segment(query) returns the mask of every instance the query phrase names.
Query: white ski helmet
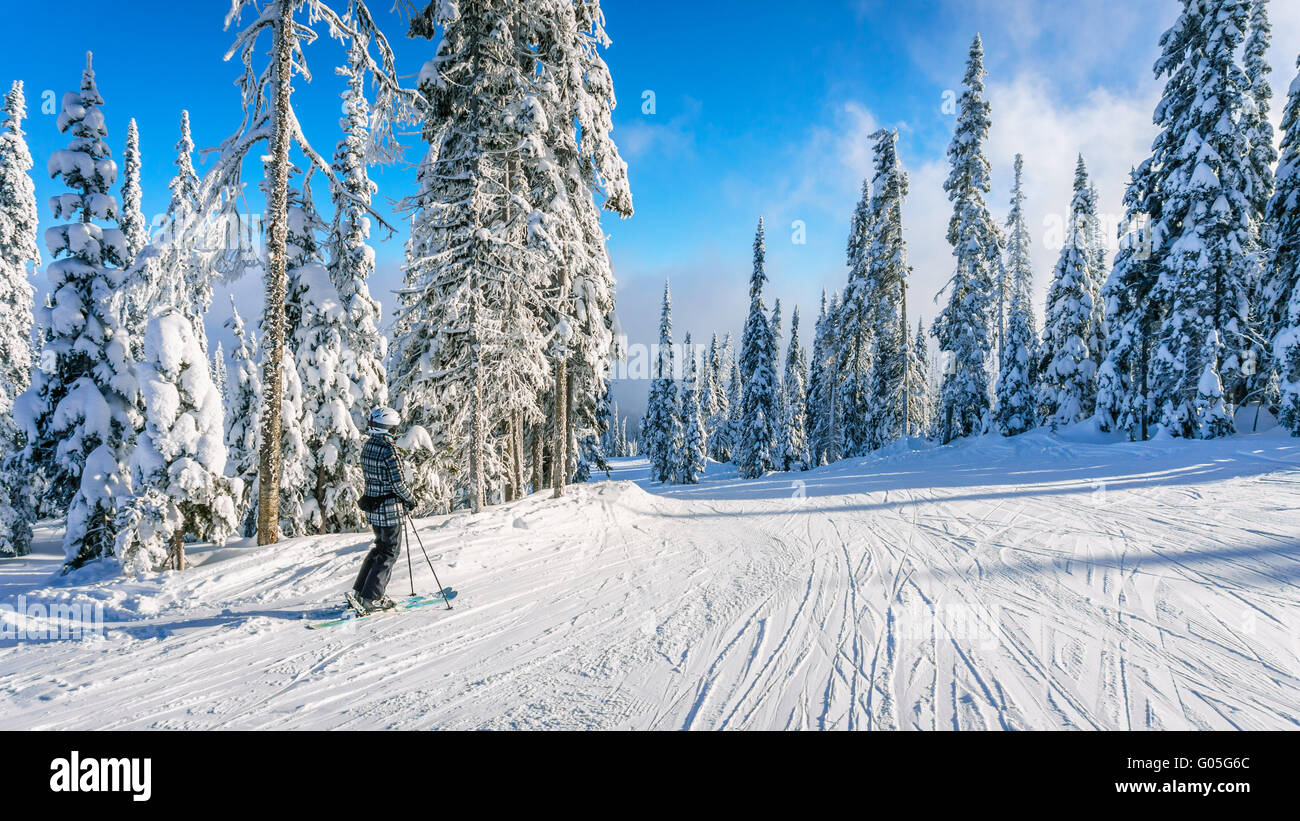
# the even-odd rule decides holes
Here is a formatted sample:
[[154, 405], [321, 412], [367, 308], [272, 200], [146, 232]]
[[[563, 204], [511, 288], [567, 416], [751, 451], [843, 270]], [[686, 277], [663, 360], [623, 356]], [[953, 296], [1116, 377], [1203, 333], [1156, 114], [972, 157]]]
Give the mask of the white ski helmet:
[[372, 410], [369, 416], [369, 426], [373, 428], [390, 431], [400, 424], [400, 416], [397, 411], [389, 407], [383, 406]]

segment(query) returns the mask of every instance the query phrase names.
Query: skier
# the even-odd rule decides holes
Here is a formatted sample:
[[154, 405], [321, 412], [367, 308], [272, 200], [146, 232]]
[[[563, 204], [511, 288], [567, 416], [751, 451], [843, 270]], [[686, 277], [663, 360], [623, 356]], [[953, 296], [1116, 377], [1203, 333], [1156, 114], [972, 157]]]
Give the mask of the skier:
[[361, 457], [365, 481], [365, 495], [362, 506], [374, 531], [375, 543], [364, 561], [353, 588], [346, 595], [349, 605], [361, 614], [394, 608], [396, 603], [384, 593], [393, 569], [400, 554], [400, 539], [403, 516], [417, 505], [404, 481], [394, 441], [394, 431], [400, 422], [400, 415], [390, 407], [379, 407], [370, 412], [368, 429], [369, 438], [364, 446]]

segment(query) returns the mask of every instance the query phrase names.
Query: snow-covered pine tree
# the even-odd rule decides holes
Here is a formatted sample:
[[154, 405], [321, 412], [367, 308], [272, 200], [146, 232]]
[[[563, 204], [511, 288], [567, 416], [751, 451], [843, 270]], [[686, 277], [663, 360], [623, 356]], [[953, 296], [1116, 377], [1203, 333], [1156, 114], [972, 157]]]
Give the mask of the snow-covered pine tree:
[[[492, 403], [485, 359], [496, 355], [483, 344], [491, 326], [500, 331], [491, 347], [500, 345], [508, 328], [499, 315], [507, 306], [502, 292], [520, 284], [538, 292], [544, 275], [536, 258], [521, 266], [513, 252], [527, 230], [521, 221], [532, 205], [517, 198], [518, 180], [507, 190], [507, 161], [496, 162], [506, 151], [504, 117], [516, 100], [523, 98], [528, 83], [500, 52], [512, 46], [497, 36], [494, 22], [476, 5], [448, 22], [438, 61], [427, 64], [421, 85], [452, 127], [430, 118], [424, 132], [430, 148], [420, 168], [415, 217], [407, 249], [406, 292], [399, 296], [398, 316], [389, 372], [392, 401], [410, 422], [434, 431], [434, 415], [445, 416], [451, 448], [443, 453], [449, 461], [436, 467], [437, 473], [455, 480], [455, 496], [476, 512], [484, 505], [490, 480], [490, 416], [504, 413]], [[518, 351], [529, 358], [518, 371], [539, 387], [548, 380], [549, 365], [537, 339], [533, 349]], [[501, 259], [501, 251], [514, 257], [509, 265], [482, 266], [479, 261]], [[540, 332], [540, 319], [518, 326], [520, 332]], [[503, 226], [505, 210], [514, 205], [511, 225]], [[491, 300], [485, 296], [487, 277], [495, 281]], [[535, 391], [528, 399], [537, 405]], [[532, 312], [542, 311], [540, 300]]]
[[1095, 409], [1097, 363], [1087, 343], [1098, 335], [1094, 325], [1094, 305], [1101, 297], [1093, 288], [1100, 279], [1092, 236], [1097, 219], [1096, 204], [1082, 156], [1077, 161], [1067, 234], [1049, 289], [1042, 347], [1042, 361], [1039, 368], [1038, 421], [1054, 429], [1092, 416]]
[[942, 441], [982, 432], [989, 412], [988, 368], [992, 342], [990, 333], [994, 318], [992, 302], [1001, 252], [999, 232], [984, 199], [990, 188], [990, 166], [982, 150], [990, 127], [990, 107], [984, 96], [983, 43], [977, 34], [971, 46], [959, 104], [957, 127], [947, 153], [952, 167], [944, 188], [953, 206], [947, 237], [956, 259], [956, 272], [948, 284], [949, 300], [930, 329], [949, 358], [949, 368], [943, 379], [941, 418]]
[[646, 412], [641, 428], [642, 451], [650, 463], [652, 480], [660, 482], [673, 482], [675, 471], [673, 444], [681, 435], [681, 424], [674, 367], [671, 320], [671, 298], [669, 288], [666, 280], [659, 327], [658, 354], [655, 358]]
[[374, 249], [368, 245], [371, 223], [367, 210], [377, 187], [368, 175], [370, 140], [370, 109], [365, 95], [366, 59], [370, 44], [370, 36], [363, 34], [351, 41], [347, 63], [335, 71], [346, 79], [347, 89], [342, 93], [344, 116], [339, 122], [344, 134], [335, 151], [333, 169], [338, 183], [330, 187], [335, 213], [331, 234], [332, 249], [329, 273], [346, 317], [345, 351], [349, 354], [345, 367], [355, 387], [356, 399], [350, 403], [355, 428], [359, 431], [366, 428], [366, 416], [370, 409], [388, 404], [387, 380], [384, 363], [387, 357], [387, 340], [380, 331], [382, 311], [380, 303], [371, 296], [368, 282], [375, 269]]
[[117, 513], [115, 551], [127, 573], [151, 572], [167, 568], [179, 570], [186, 568], [184, 549], [186, 535], [221, 545], [239, 528], [236, 499], [242, 492], [242, 480], [225, 475], [226, 460], [220, 392], [210, 377], [207, 359], [187, 318], [178, 309], [169, 308], [153, 316], [146, 328], [143, 359], [134, 366], [143, 399], [144, 424], [130, 459], [134, 494]]
[[1291, 85], [1283, 114], [1281, 154], [1276, 176], [1276, 189], [1268, 204], [1266, 215], [1272, 248], [1256, 308], [1259, 319], [1259, 334], [1268, 352], [1265, 374], [1286, 390], [1286, 396], [1264, 396], [1277, 405], [1293, 433], [1300, 434], [1300, 350], [1289, 350], [1300, 341], [1296, 335], [1297, 321], [1289, 316], [1289, 307], [1297, 298], [1297, 289], [1300, 284], [1300, 74]]
[[[212, 298], [212, 272], [206, 258], [199, 250], [205, 229], [199, 210], [199, 180], [192, 162], [193, 145], [187, 111], [182, 111], [179, 141], [176, 145], [176, 174], [169, 183], [171, 193], [164, 228], [153, 241], [133, 250], [132, 261], [124, 276], [124, 293], [129, 319], [133, 326], [143, 327], [151, 315], [173, 307], [183, 311], [204, 350], [208, 350], [204, 321]], [[133, 335], [133, 354], [142, 355], [143, 336]], [[138, 214], [142, 228], [136, 242], [148, 240], [148, 233], [143, 229], [144, 217]], [[132, 187], [129, 179], [123, 186], [124, 197]], [[137, 212], [139, 191], [137, 183], [134, 193]], [[138, 151], [134, 164], [138, 172]], [[133, 167], [129, 156], [126, 168]], [[135, 222], [136, 216], [126, 222]]]
[[774, 374], [775, 396], [773, 408], [774, 438], [772, 449], [774, 463], [779, 466], [783, 460], [782, 454], [785, 447], [784, 435], [785, 402], [784, 385], [781, 371], [782, 321], [781, 302], [779, 298], [774, 301], [772, 316], [773, 339], [776, 355], [774, 362]]
[[785, 402], [783, 411], [781, 444], [779, 466], [782, 471], [807, 470], [812, 467], [807, 428], [807, 397], [808, 365], [804, 351], [799, 340], [799, 311], [797, 306], [792, 313], [790, 342], [788, 346], [782, 383]]
[[[604, 28], [604, 15], [597, 0], [574, 3], [557, 0], [551, 50], [544, 50], [542, 64], [552, 66], [549, 100], [551, 130], [547, 140], [555, 161], [535, 164], [568, 188], [562, 197], [557, 185], [556, 196], [543, 199], [542, 210], [554, 210], [575, 226], [563, 261], [556, 267], [561, 294], [569, 294], [568, 303], [561, 305], [561, 324], [571, 329], [566, 351], [568, 415], [564, 425], [572, 440], [592, 428], [593, 409], [603, 383], [603, 372], [614, 346], [614, 279], [593, 194], [603, 195], [602, 207], [622, 217], [632, 216], [633, 208], [626, 167], [612, 138], [612, 116], [616, 101], [611, 77], [599, 51], [611, 44]], [[557, 484], [557, 496], [564, 488]]]
[[999, 375], [995, 390], [996, 402], [993, 415], [995, 427], [1004, 436], [1015, 436], [1034, 427], [1037, 412], [1038, 358], [1039, 345], [1032, 301], [1032, 265], [1030, 251], [1031, 239], [1024, 210], [1023, 169], [1023, 156], [1017, 153], [1014, 164], [1014, 180], [1010, 212], [1006, 225], [1007, 242], [1005, 270], [1008, 307], [1005, 338], [999, 357]]
[[15, 416], [27, 440], [21, 464], [28, 476], [42, 476], [48, 484], [43, 499], [49, 510], [67, 509], [67, 526], [63, 545], [69, 569], [114, 554], [114, 518], [131, 485], [126, 463], [128, 445], [139, 424], [133, 401], [137, 389], [129, 364], [130, 344], [121, 303], [116, 294], [120, 281], [119, 265], [126, 255], [125, 241], [117, 225], [117, 202], [110, 192], [118, 171], [106, 141], [107, 132], [89, 52], [79, 91], [65, 93], [57, 127], [72, 138], [68, 148], [53, 152], [48, 165], [51, 176], [59, 176], [72, 192], [51, 197], [54, 218], [72, 220], [45, 231], [46, 246], [54, 259], [46, 268], [52, 296], [42, 318], [45, 339], [31, 386], [18, 401]]
[[1291, 431], [1292, 435], [1300, 436], [1300, 287], [1293, 287], [1289, 301], [1287, 317], [1275, 338], [1274, 349], [1280, 392], [1278, 417], [1281, 424]]
[[730, 418], [730, 400], [727, 382], [731, 368], [726, 351], [715, 332], [711, 340], [705, 372], [704, 400], [702, 406], [706, 422], [706, 434], [710, 456], [718, 462], [730, 462], [732, 447], [728, 422]]
[[[330, 533], [357, 530], [365, 523], [358, 502], [364, 488], [359, 465], [363, 436], [356, 420], [369, 412], [359, 407], [361, 395], [353, 378], [357, 354], [351, 347], [350, 318], [326, 268], [309, 254], [303, 254], [301, 262], [289, 269], [288, 313], [297, 317], [291, 344], [303, 390], [304, 413], [312, 420], [305, 434], [310, 463], [308, 467], [312, 498], [304, 507], [307, 532]], [[311, 228], [294, 224], [300, 215], [310, 212], [310, 207], [290, 210], [290, 257], [298, 257], [293, 248], [299, 235], [311, 242]]]
[[[499, 40], [515, 37], [504, 57], [513, 66], [524, 53], [537, 60], [514, 78], [526, 85], [520, 98], [511, 103], [521, 108], [522, 115], [508, 113], [503, 120], [511, 125], [498, 156], [517, 166], [515, 198], [524, 206], [531, 197], [528, 239], [542, 255], [543, 291], [549, 298], [540, 314], [551, 344], [546, 351], [552, 366], [551, 388], [543, 400], [551, 415], [548, 436], [552, 453], [552, 484], [558, 497], [578, 462], [575, 446], [595, 429], [594, 415], [606, 364], [615, 347], [613, 278], [594, 196], [603, 195], [602, 207], [625, 217], [633, 212], [625, 166], [611, 137], [614, 89], [599, 50], [609, 45], [598, 0], [572, 3], [556, 0], [523, 6], [484, 0], [472, 3], [451, 4], [431, 3], [412, 23], [412, 33], [432, 37], [440, 26], [446, 53], [446, 31], [473, 17], [488, 21], [485, 30], [504, 26]], [[520, 139], [520, 131], [535, 129], [532, 138]]]
[[762, 290], [766, 280], [764, 223], [760, 216], [753, 246], [753, 270], [750, 282], [751, 307], [744, 328], [739, 366], [742, 395], [740, 406], [738, 438], [734, 458], [740, 478], [756, 478], [775, 468], [774, 446], [779, 418], [776, 414], [776, 347], [771, 320], [763, 303]]
[[906, 390], [908, 391], [906, 437], [928, 437], [934, 422], [934, 404], [930, 387], [931, 380], [929, 372], [929, 348], [922, 321], [918, 320], [916, 334], [907, 352], [907, 369]]
[[1249, 198], [1254, 209], [1256, 222], [1265, 220], [1268, 203], [1275, 189], [1274, 171], [1279, 159], [1270, 115], [1273, 93], [1268, 77], [1272, 70], [1267, 58], [1272, 29], [1268, 11], [1269, 0], [1250, 0], [1251, 9], [1248, 35], [1243, 50], [1243, 68], [1249, 88], [1249, 93], [1244, 103], [1240, 123], [1249, 147], [1246, 176]]
[[[364, 490], [359, 460], [363, 437], [356, 424], [358, 394], [351, 376], [356, 354], [348, 348], [348, 317], [322, 259], [320, 240], [326, 229], [312, 202], [309, 183], [305, 182], [302, 194], [292, 193], [289, 217], [286, 313], [292, 332], [288, 343], [301, 387], [301, 419], [298, 433], [305, 445], [305, 488], [299, 489], [282, 476], [282, 512], [285, 500], [301, 499], [299, 511], [293, 518], [282, 516], [281, 529], [287, 535], [357, 530], [364, 522], [357, 501]], [[286, 416], [284, 424], [287, 431], [296, 422]]]
[[882, 129], [873, 134], [875, 163], [872, 191], [872, 209], [871, 246], [867, 253], [870, 271], [868, 278], [876, 290], [871, 307], [875, 347], [868, 400], [871, 408], [869, 442], [873, 449], [891, 444], [903, 436], [908, 396], [904, 383], [906, 375], [906, 351], [909, 341], [909, 328], [906, 313], [907, 278], [910, 272], [902, 226], [902, 204], [908, 193], [908, 177], [899, 160], [897, 150], [897, 132]]
[[732, 338], [729, 332], [724, 339], [724, 357], [728, 365], [727, 392], [730, 415], [726, 422], [726, 435], [730, 450], [731, 462], [736, 460], [742, 426], [741, 419], [743, 408], [743, 389], [738, 360]]
[[126, 258], [123, 263], [124, 267], [130, 267], [136, 256], [149, 242], [148, 226], [142, 210], [142, 193], [140, 185], [141, 156], [140, 155], [138, 130], [135, 118], [131, 118], [128, 123], [126, 142], [123, 154], [123, 178], [121, 190], [122, 197], [119, 222], [126, 244]]
[[31, 519], [35, 514], [34, 477], [25, 474], [15, 455], [24, 446], [14, 419], [15, 402], [31, 383], [32, 370], [33, 289], [28, 278], [41, 263], [36, 234], [38, 221], [33, 182], [29, 174], [33, 164], [21, 125], [26, 113], [22, 81], [15, 81], [4, 99], [4, 120], [0, 124], [0, 556], [24, 555], [29, 551]]
[[851, 227], [847, 250], [849, 273], [837, 320], [837, 347], [835, 368], [840, 380], [836, 401], [840, 425], [838, 451], [845, 457], [861, 456], [870, 449], [872, 428], [871, 383], [874, 344], [873, 307], [878, 294], [877, 284], [871, 280], [872, 229], [875, 222], [870, 181], [864, 180], [859, 202], [851, 219]]
[[685, 355], [680, 404], [681, 431], [677, 437], [680, 443], [676, 445], [676, 481], [682, 484], [698, 484], [707, 467], [707, 444], [704, 417], [700, 404], [699, 363], [693, 351], [691, 336], [688, 332], [685, 339]]
[[[1250, 294], [1257, 275], [1258, 226], [1252, 201], [1251, 144], [1240, 124], [1243, 113], [1253, 106], [1251, 83], [1236, 58], [1249, 23], [1249, 3], [1244, 0], [1188, 1], [1173, 28], [1162, 39], [1163, 53], [1156, 65], [1157, 74], [1169, 77], [1155, 120], [1161, 131], [1153, 145], [1152, 213], [1157, 215], [1152, 237], [1158, 276], [1152, 298], [1162, 309], [1158, 346], [1151, 365], [1149, 404], [1165, 431], [1174, 436], [1196, 437], [1232, 431], [1233, 408], [1244, 398], [1253, 338], [1248, 311]], [[1207, 369], [1215, 370], [1225, 401], [1205, 404], [1198, 399], [1201, 385], [1207, 384]], [[1203, 359], [1213, 350], [1214, 362]]]
[[1150, 199], [1151, 162], [1147, 161], [1141, 168], [1132, 170], [1124, 199], [1126, 210], [1125, 223], [1119, 227], [1119, 246], [1114, 265], [1102, 289], [1107, 325], [1106, 355], [1097, 372], [1096, 416], [1102, 430], [1124, 431], [1133, 439], [1146, 439], [1150, 413], [1146, 398], [1149, 364], [1156, 341], [1160, 307], [1151, 297], [1157, 271], [1151, 260], [1151, 228], [1146, 222]]
[[[313, 355], [312, 347], [318, 318], [302, 280], [318, 278], [316, 269], [321, 266], [320, 235], [325, 228], [313, 206], [308, 176], [301, 192], [292, 187], [287, 195], [289, 204], [286, 219], [286, 277], [285, 321], [291, 330], [281, 362], [281, 421], [278, 453], [277, 536], [294, 537], [319, 532], [321, 519], [315, 491], [317, 487], [316, 461], [319, 454], [311, 448], [317, 437], [330, 435], [315, 430], [318, 409], [327, 404], [325, 376], [334, 377], [334, 371], [313, 372], [311, 361], [299, 362], [299, 352], [308, 361]], [[271, 352], [264, 344], [260, 346], [262, 379], [266, 380]], [[259, 491], [254, 502], [253, 517], [258, 517], [264, 500]], [[264, 311], [260, 339], [266, 340], [268, 316]], [[262, 443], [259, 438], [259, 471], [256, 485], [261, 486]]]
[[223, 410], [223, 432], [224, 430], [224, 413], [228, 376], [226, 362], [226, 357], [222, 343], [218, 342], [217, 346], [212, 355], [210, 377], [213, 383], [217, 387]]
[[834, 379], [837, 349], [835, 327], [835, 318], [838, 307], [838, 299], [833, 297], [829, 305], [824, 288], [812, 348], [806, 404], [806, 416], [809, 440], [810, 460], [814, 467], [832, 462], [830, 455], [836, 448], [837, 443], [832, 434], [837, 385]]
[[[597, 48], [607, 43], [597, 4], [544, 3], [526, 7], [497, 0], [429, 6], [412, 20], [412, 35], [433, 37], [442, 32], [439, 54], [422, 75], [424, 93], [431, 101], [425, 127], [431, 146], [421, 188], [410, 257], [436, 262], [441, 248], [456, 249], [443, 268], [465, 261], [500, 260], [497, 269], [484, 272], [482, 286], [498, 291], [474, 306], [472, 326], [485, 338], [483, 367], [503, 375], [483, 382], [494, 390], [508, 382], [512, 396], [549, 410], [550, 430], [532, 425], [535, 485], [544, 437], [550, 443], [552, 483], [558, 494], [576, 466], [576, 444], [594, 429], [594, 412], [612, 343], [612, 278], [592, 191], [603, 190], [605, 207], [623, 215], [632, 212], [625, 168], [609, 136], [612, 87]], [[429, 227], [445, 202], [476, 204], [459, 224], [476, 226], [466, 240]], [[510, 411], [515, 398], [472, 398], [458, 406], [476, 408], [473, 427], [496, 428], [495, 409]], [[409, 348], [395, 357], [390, 382], [396, 395], [417, 350]], [[550, 390], [532, 385], [538, 355], [543, 358]], [[445, 193], [456, 186], [476, 190], [477, 201]], [[418, 317], [424, 328], [456, 327]], [[408, 266], [408, 284], [422, 274]], [[494, 244], [489, 255], [475, 243]], [[418, 298], [425, 292], [418, 282], [413, 290]]]
[[246, 538], [256, 535], [255, 517], [248, 515], [253, 512], [252, 495], [256, 481], [258, 465], [258, 416], [262, 391], [257, 342], [254, 332], [247, 328], [235, 305], [234, 298], [231, 294], [231, 316], [224, 324], [235, 337], [236, 347], [231, 358], [235, 367], [233, 381], [226, 382], [224, 395], [225, 419], [225, 440], [227, 451], [227, 470], [230, 475], [241, 479], [242, 491], [236, 502], [236, 511], [244, 522], [242, 533]]

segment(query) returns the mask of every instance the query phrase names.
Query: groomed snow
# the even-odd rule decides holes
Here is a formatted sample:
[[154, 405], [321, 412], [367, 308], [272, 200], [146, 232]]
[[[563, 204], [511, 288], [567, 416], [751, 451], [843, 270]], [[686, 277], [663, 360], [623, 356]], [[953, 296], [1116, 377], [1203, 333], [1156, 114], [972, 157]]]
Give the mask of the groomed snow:
[[[901, 444], [885, 456], [745, 482], [713, 462], [702, 486], [665, 489], [647, 484], [643, 460], [619, 460], [614, 480], [575, 488], [559, 502], [542, 493], [510, 505], [422, 520], [419, 531], [443, 581], [461, 591], [453, 611], [430, 608], [320, 631], [305, 631], [302, 620], [341, 598], [368, 546], [362, 535], [297, 538], [272, 547], [191, 548], [192, 570], [129, 582], [88, 568], [54, 581], [60, 533], [46, 527], [36, 556], [0, 563], [0, 604], [103, 602], [109, 622], [106, 639], [0, 644], [0, 729], [25, 728], [1295, 728], [1300, 719], [1300, 441], [1272, 432], [1209, 442], [1111, 443], [1082, 429], [1060, 436], [1038, 433], [909, 452]], [[415, 547], [417, 588], [430, 592], [433, 579]], [[409, 591], [403, 559], [389, 592]]]

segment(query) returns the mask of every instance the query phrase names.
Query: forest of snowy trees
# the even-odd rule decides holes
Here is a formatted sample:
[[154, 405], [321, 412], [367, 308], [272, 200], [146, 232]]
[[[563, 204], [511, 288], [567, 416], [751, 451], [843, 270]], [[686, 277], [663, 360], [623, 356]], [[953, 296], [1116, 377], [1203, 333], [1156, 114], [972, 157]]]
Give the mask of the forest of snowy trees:
[[[77, 90], [64, 94], [58, 125], [68, 144], [48, 158], [48, 170], [68, 191], [50, 200], [56, 226], [43, 226], [49, 296], [37, 306], [29, 279], [42, 263], [21, 82], [6, 95], [0, 145], [0, 341], [3, 362], [0, 556], [26, 553], [37, 520], [66, 515], [66, 569], [109, 558], [129, 572], [185, 568], [185, 543], [255, 535], [263, 545], [288, 536], [362, 529], [360, 455], [369, 410], [393, 403], [406, 417], [399, 447], [425, 512], [480, 506], [581, 479], [628, 439], [612, 428], [604, 365], [615, 354], [614, 283], [599, 212], [632, 215], [626, 166], [610, 136], [615, 92], [600, 52], [608, 44], [599, 0], [481, 0], [411, 9], [408, 37], [437, 42], [412, 88], [401, 84], [391, 48], [363, 0], [339, 8], [325, 0], [236, 0], [226, 20], [243, 99], [242, 122], [200, 173], [184, 110], [164, 227], [151, 233], [141, 207], [139, 125], [131, 119], [119, 161], [114, 159], [90, 53]], [[371, 229], [395, 230], [373, 209], [369, 167], [398, 157], [396, 130], [418, 124], [428, 151], [419, 166], [402, 287], [385, 336], [383, 309], [367, 284], [376, 264]], [[293, 107], [293, 79], [311, 80], [307, 60], [322, 32], [345, 45], [341, 117], [332, 162], [314, 148]], [[234, 350], [210, 349], [205, 328], [216, 283], [251, 275], [265, 282], [264, 312], [254, 328], [230, 307]], [[244, 161], [261, 158], [265, 251], [241, 241]], [[330, 210], [323, 215], [312, 184], [327, 191]]]
[[[1051, 278], [1040, 332], [1035, 307], [1021, 155], [1015, 158], [1010, 215], [1004, 227], [994, 221], [986, 198], [992, 188], [985, 146], [994, 113], [986, 99], [983, 43], [977, 35], [969, 51], [945, 186], [952, 208], [947, 238], [955, 260], [944, 307], [929, 330], [938, 351], [927, 351], [927, 333], [907, 316], [907, 258], [901, 225], [908, 181], [898, 156], [896, 133], [873, 134], [874, 170], [850, 219], [845, 287], [822, 301], [808, 362], [794, 326], [782, 368], [779, 358], [779, 309], [769, 315], [761, 297], [767, 278], [762, 220], [755, 238], [751, 298], [739, 360], [706, 356], [678, 390], [661, 359], [638, 440], [659, 481], [696, 482], [695, 454], [676, 445], [695, 409], [676, 398], [697, 383], [729, 387], [705, 412], [705, 451], [716, 461], [732, 461], [743, 479], [861, 456], [910, 437], [950, 440], [992, 432], [1010, 437], [1040, 426], [1054, 430], [1081, 422], [1137, 440], [1159, 437], [1214, 438], [1235, 432], [1237, 411], [1248, 406], [1272, 414], [1296, 436], [1300, 431], [1300, 78], [1289, 89], [1279, 156], [1268, 117], [1272, 96], [1265, 55], [1271, 39], [1267, 0], [1187, 1], [1177, 21], [1161, 39], [1162, 55], [1154, 70], [1166, 86], [1154, 120], [1160, 130], [1150, 154], [1130, 175], [1115, 259], [1109, 260], [1098, 211], [1098, 193], [1083, 157], [1077, 159], [1064, 243]], [[671, 345], [670, 303], [665, 292], [660, 345]]]
[[[976, 36], [968, 55], [944, 188], [952, 207], [946, 238], [955, 258], [942, 309], [928, 329], [908, 309], [909, 263], [903, 229], [909, 185], [894, 129], [872, 133], [873, 169], [850, 216], [843, 289], [823, 296], [815, 319], [771, 302], [764, 220], [757, 219], [743, 333], [691, 337], [674, 347], [671, 289], [665, 284], [647, 408], [632, 433], [611, 392], [609, 364], [620, 356], [613, 275], [600, 214], [632, 215], [627, 168], [611, 136], [615, 88], [600, 52], [609, 44], [599, 0], [465, 0], [414, 9], [405, 34], [430, 49], [412, 88], [397, 73], [391, 46], [363, 1], [236, 0], [226, 21], [243, 104], [235, 131], [197, 166], [188, 113], [182, 110], [164, 230], [151, 232], [141, 207], [139, 124], [131, 119], [116, 161], [90, 54], [56, 121], [67, 142], [45, 164], [66, 190], [49, 201], [54, 223], [39, 228], [21, 82], [6, 94], [0, 139], [0, 556], [27, 553], [36, 521], [66, 516], [66, 567], [111, 558], [129, 572], [185, 567], [185, 543], [255, 536], [263, 545], [288, 536], [361, 530], [359, 457], [369, 409], [391, 403], [404, 417], [399, 446], [424, 513], [480, 508], [584, 480], [614, 457], [645, 456], [656, 482], [696, 484], [711, 461], [733, 463], [740, 478], [810, 468], [910, 441], [1058, 429], [1083, 422], [1129, 437], [1219, 437], [1235, 431], [1238, 409], [1254, 405], [1300, 436], [1300, 86], [1291, 86], [1278, 153], [1270, 122], [1267, 0], [1189, 0], [1161, 42], [1158, 138], [1129, 176], [1117, 254], [1109, 258], [1087, 159], [1077, 158], [1067, 231], [1043, 306], [1036, 306], [1021, 158], [1016, 156], [1009, 219], [1000, 225], [992, 215], [983, 42]], [[395, 159], [400, 126], [417, 125], [425, 147], [416, 168], [401, 290], [383, 307], [367, 285], [376, 265], [371, 230], [396, 231], [374, 208], [370, 167]], [[345, 44], [339, 126], [331, 159], [316, 151], [294, 109], [293, 91], [322, 32]], [[224, 319], [236, 342], [229, 352], [207, 340], [215, 284], [245, 276], [265, 285], [262, 316]], [[260, 160], [265, 213], [260, 253], [236, 241], [248, 158]], [[49, 293], [38, 305], [29, 279], [43, 264]]]

